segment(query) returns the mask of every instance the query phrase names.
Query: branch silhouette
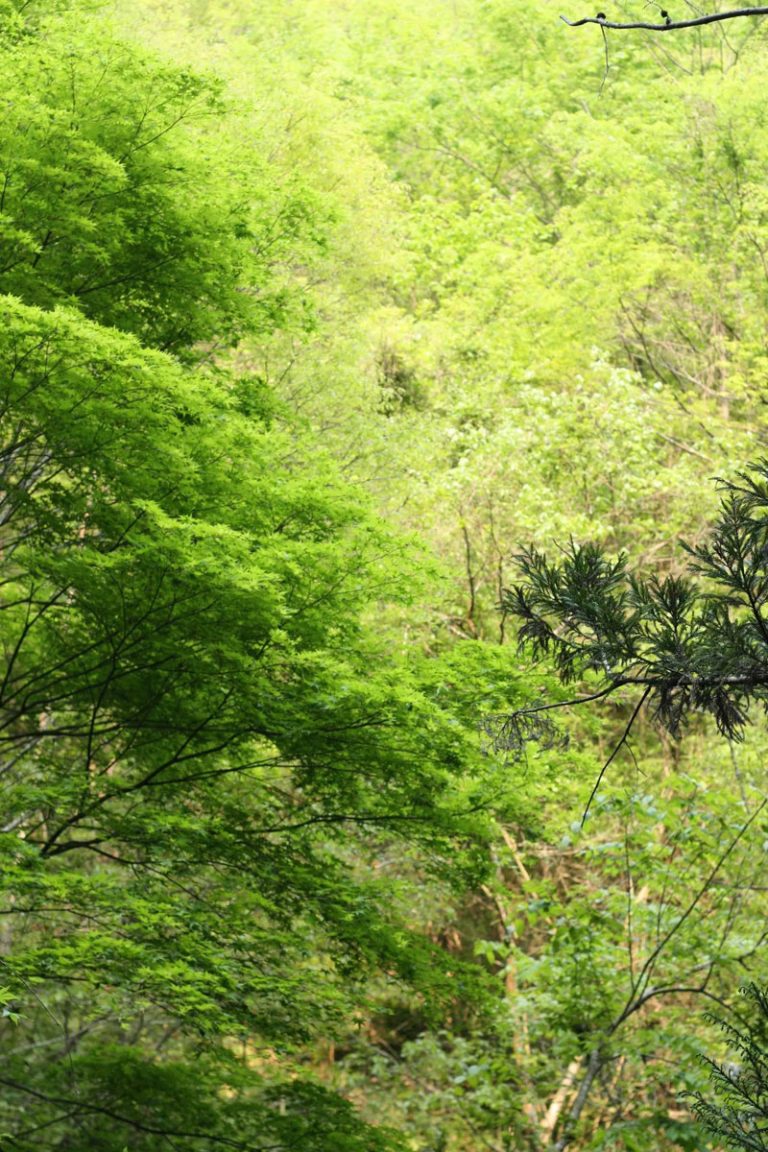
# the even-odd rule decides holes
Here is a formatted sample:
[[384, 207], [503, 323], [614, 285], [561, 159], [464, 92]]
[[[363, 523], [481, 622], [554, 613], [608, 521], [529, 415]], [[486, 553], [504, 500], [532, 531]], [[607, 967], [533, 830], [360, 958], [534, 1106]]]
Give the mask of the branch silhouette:
[[737, 18], [768, 15], [768, 7], [749, 7], [708, 14], [681, 21], [673, 21], [667, 18], [664, 23], [653, 23], [645, 21], [621, 22], [609, 20], [602, 14], [573, 21], [561, 15], [560, 19], [570, 27], [578, 27], [588, 24], [596, 24], [604, 29], [625, 30], [639, 29], [660, 32], [666, 32], [695, 27]]

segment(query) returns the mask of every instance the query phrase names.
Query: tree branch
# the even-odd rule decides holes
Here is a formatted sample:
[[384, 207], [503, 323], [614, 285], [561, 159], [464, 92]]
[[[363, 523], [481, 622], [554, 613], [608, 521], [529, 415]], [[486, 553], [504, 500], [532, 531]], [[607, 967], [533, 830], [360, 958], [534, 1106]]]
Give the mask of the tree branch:
[[278, 1150], [282, 1145], [258, 1146], [211, 1133], [181, 1130], [152, 1125], [124, 1115], [106, 1107], [92, 1103], [47, 1094], [10, 1079], [2, 1078], [0, 1084], [17, 1091], [57, 1106], [68, 1108], [74, 1107], [75, 1111], [81, 1113], [102, 1115], [141, 1132], [154, 1135], [178, 1137], [193, 1140], [201, 1140], [246, 1152], [266, 1152], [270, 1149]]
[[568, 1113], [563, 1133], [553, 1145], [553, 1152], [564, 1152], [571, 1140], [571, 1136], [585, 1106], [591, 1090], [592, 1085], [602, 1067], [603, 1059], [599, 1048], [595, 1048], [587, 1057], [585, 1075], [574, 1101]]
[[570, 27], [578, 27], [588, 24], [596, 24], [604, 29], [627, 30], [647, 30], [659, 32], [665, 32], [705, 25], [726, 20], [751, 16], [763, 16], [768, 15], [768, 7], [750, 7], [716, 13], [712, 13], [682, 21], [672, 21], [668, 19], [665, 23], [658, 24], [643, 21], [629, 22], [617, 22], [607, 20], [604, 16], [586, 17], [578, 20], [572, 21], [561, 15], [560, 19]]
[[607, 770], [628, 739], [634, 724], [653, 687], [648, 685], [641, 696], [620, 739], [603, 765], [591, 792], [581, 820], [581, 827], [583, 828], [589, 814], [591, 807]]

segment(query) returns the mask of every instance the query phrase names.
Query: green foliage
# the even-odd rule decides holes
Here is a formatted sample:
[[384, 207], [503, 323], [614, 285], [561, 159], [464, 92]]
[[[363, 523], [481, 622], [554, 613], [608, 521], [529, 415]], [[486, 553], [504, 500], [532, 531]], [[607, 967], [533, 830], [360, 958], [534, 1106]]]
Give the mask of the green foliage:
[[271, 268], [305, 237], [319, 243], [323, 229], [311, 198], [278, 189], [267, 166], [237, 138], [236, 117], [227, 125], [220, 82], [185, 69], [161, 64], [130, 44], [99, 30], [99, 45], [86, 46], [79, 16], [48, 17], [35, 25], [34, 34], [3, 43], [5, 86], [0, 144], [1, 212], [0, 269], [3, 292], [40, 306], [66, 305], [101, 323], [134, 333], [143, 343], [188, 356], [202, 340], [224, 348], [245, 334], [289, 322], [292, 304]]
[[768, 1017], [768, 1002], [764, 989], [753, 983], [742, 989], [748, 1004], [751, 1016], [746, 1023], [740, 1015], [738, 1024], [726, 1018], [717, 1020], [728, 1048], [731, 1059], [721, 1061], [705, 1058], [710, 1071], [711, 1087], [708, 1093], [694, 1093], [695, 1113], [711, 1134], [728, 1148], [761, 1151], [766, 1147], [766, 1117], [768, 1113], [768, 1087], [766, 1057], [766, 1021]]
[[2, 709], [4, 986], [3, 1128], [12, 1147], [63, 1147], [74, 1139], [96, 1148], [184, 1146], [389, 1148], [390, 1136], [369, 1132], [343, 1101], [284, 1067], [288, 1052], [312, 1036], [334, 1034], [353, 1016], [371, 974], [413, 987], [436, 1019], [456, 999], [483, 996], [477, 973], [446, 959], [395, 912], [371, 859], [390, 842], [408, 845], [423, 871], [474, 877], [481, 866], [492, 780], [477, 734], [421, 689], [418, 678], [364, 622], [382, 600], [408, 602], [418, 550], [382, 524], [257, 376], [237, 371], [212, 349], [305, 323], [303, 293], [287, 284], [279, 264], [318, 245], [324, 223], [311, 195], [245, 153], [216, 85], [114, 38], [102, 24], [52, 16], [35, 20], [0, 45], [8, 81], [3, 144], [2, 405]]
[[[0, 439], [2, 871], [0, 1133], [7, 1148], [323, 1148], [541, 1152], [547, 1145], [663, 1152], [707, 1141], [676, 1095], [705, 1085], [694, 1055], [709, 1033], [696, 1008], [709, 995], [727, 1003], [746, 965], [761, 970], [765, 831], [747, 810], [764, 791], [765, 738], [747, 725], [737, 757], [692, 712], [705, 705], [731, 730], [763, 685], [707, 698], [701, 677], [746, 668], [759, 640], [748, 595], [760, 596], [762, 497], [733, 475], [763, 434], [765, 63], [760, 37], [709, 30], [672, 48], [662, 69], [644, 41], [614, 43], [602, 97], [603, 42], [563, 30], [545, 8], [474, 0], [399, 2], [217, 3], [74, 5], [44, 1], [3, 9], [0, 151]], [[510, 558], [524, 539], [543, 589], [537, 620], [564, 673], [589, 685], [605, 675], [677, 676], [664, 717], [691, 721], [685, 750], [636, 723], [631, 735], [637, 763], [617, 764], [584, 829], [575, 822], [597, 770], [627, 725], [623, 705], [552, 728], [531, 717], [499, 740], [498, 716], [567, 698], [545, 661], [533, 666], [508, 643]], [[712, 473], [732, 481], [747, 535], [721, 520], [726, 552], [708, 554], [700, 533], [716, 503]], [[685, 534], [731, 622], [727, 647], [700, 584], [682, 577], [674, 541]], [[540, 559], [553, 538], [593, 541], [554, 565]], [[610, 558], [626, 551], [639, 559], [636, 581]]]
[[362, 1128], [347, 1102], [309, 1082], [273, 1082], [261, 1097], [254, 1093], [254, 1076], [244, 1069], [242, 1062], [222, 1051], [214, 1061], [205, 1053], [189, 1063], [151, 1061], [144, 1053], [123, 1044], [88, 1048], [54, 1069], [42, 1092], [36, 1083], [14, 1081], [12, 1071], [1, 1078], [8, 1101], [29, 1117], [29, 1097], [38, 1099], [38, 1122], [10, 1137], [10, 1147], [28, 1150], [38, 1147], [42, 1128], [59, 1148], [73, 1113], [78, 1116], [78, 1138], [98, 1152], [122, 1152], [127, 1147], [153, 1152], [167, 1147], [241, 1149], [300, 1147], [314, 1151], [333, 1146], [348, 1152], [393, 1152], [404, 1147], [391, 1132]]

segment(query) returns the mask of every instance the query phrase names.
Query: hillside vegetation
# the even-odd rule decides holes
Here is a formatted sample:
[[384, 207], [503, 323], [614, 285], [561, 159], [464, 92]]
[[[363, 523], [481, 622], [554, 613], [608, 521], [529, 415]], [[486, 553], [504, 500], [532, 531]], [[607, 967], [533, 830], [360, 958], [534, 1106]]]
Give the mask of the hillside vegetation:
[[[525, 549], [563, 556], [592, 543], [645, 578], [679, 575], [708, 538], [720, 499], [714, 477], [732, 481], [765, 451], [768, 348], [768, 44], [764, 24], [745, 21], [676, 33], [611, 36], [607, 61], [598, 28], [566, 29], [551, 6], [510, 0], [123, 0], [0, 0], [0, 471], [0, 877], [0, 1152], [608, 1152], [714, 1151], [725, 1146], [692, 1114], [690, 1094], [710, 1092], [706, 1061], [735, 1058], [714, 1016], [748, 1029], [751, 1007], [738, 988], [767, 981], [766, 719], [757, 708], [729, 741], [700, 708], [680, 733], [645, 709], [622, 741], [638, 699], [624, 690], [590, 707], [511, 715], [595, 691], [601, 669], [594, 663], [564, 686], [544, 646], [519, 645], [511, 595]], [[582, 819], [602, 767], [619, 748]]]

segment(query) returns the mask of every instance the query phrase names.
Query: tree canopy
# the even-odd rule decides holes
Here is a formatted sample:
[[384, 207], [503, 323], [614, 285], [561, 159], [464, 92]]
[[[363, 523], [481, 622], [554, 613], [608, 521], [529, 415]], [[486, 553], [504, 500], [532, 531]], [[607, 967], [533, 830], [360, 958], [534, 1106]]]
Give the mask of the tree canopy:
[[[514, 0], [357, 4], [166, 0], [5, 0], [0, 38], [0, 469], [0, 1149], [4, 1152], [189, 1152], [228, 1147], [259, 1152], [598, 1152], [720, 1151], [709, 1121], [706, 1053], [722, 1069], [750, 1027], [738, 984], [765, 981], [765, 729], [754, 720], [765, 700], [765, 329], [765, 44], [750, 22], [708, 26], [656, 43], [622, 36], [607, 77], [596, 45]], [[603, 699], [597, 710], [565, 707], [583, 697]]]
[[2, 1072], [4, 1137], [16, 1147], [161, 1148], [179, 1138], [188, 1147], [385, 1147], [392, 1141], [354, 1122], [349, 1107], [314, 1083], [270, 1073], [269, 1048], [286, 1049], [343, 1019], [365, 972], [383, 970], [438, 1002], [472, 985], [392, 915], [363, 851], [394, 838], [421, 852], [424, 868], [450, 850], [458, 869], [469, 831], [481, 839], [487, 788], [478, 742], [420, 688], [417, 677], [385, 648], [362, 617], [379, 601], [408, 599], [416, 547], [392, 535], [286, 416], [262, 379], [224, 363], [221, 352], [246, 333], [257, 341], [276, 327], [310, 323], [304, 299], [282, 283], [279, 263], [323, 242], [311, 196], [282, 182], [238, 147], [217, 85], [106, 35], [93, 45], [74, 17], [53, 15], [10, 27], [2, 43], [5, 89], [2, 302], [2, 724], [4, 939], [2, 985], [11, 1030]]

